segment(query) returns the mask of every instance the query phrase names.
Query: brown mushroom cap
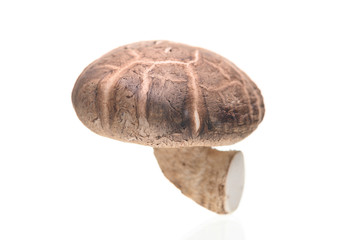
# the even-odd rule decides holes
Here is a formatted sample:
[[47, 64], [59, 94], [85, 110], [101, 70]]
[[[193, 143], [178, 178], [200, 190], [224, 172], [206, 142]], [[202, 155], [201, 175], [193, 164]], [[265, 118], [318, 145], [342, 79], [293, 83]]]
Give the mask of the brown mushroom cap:
[[77, 80], [72, 93], [72, 102], [78, 116], [85, 126], [100, 135], [122, 141], [157, 147], [219, 146], [233, 144], [243, 139], [255, 130], [264, 117], [265, 110], [262, 96], [260, 91], [247, 75], [228, 60], [214, 53], [204, 49], [167, 41], [146, 41], [131, 44], [114, 49], [89, 65], [81, 74]]

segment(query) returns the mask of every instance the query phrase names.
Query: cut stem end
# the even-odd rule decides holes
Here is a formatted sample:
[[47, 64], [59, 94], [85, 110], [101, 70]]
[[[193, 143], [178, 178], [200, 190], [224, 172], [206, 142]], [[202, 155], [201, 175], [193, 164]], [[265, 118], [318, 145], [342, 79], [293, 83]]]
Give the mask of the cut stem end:
[[154, 148], [154, 154], [164, 175], [185, 195], [204, 207], [219, 214], [225, 214], [230, 213], [237, 209], [242, 194], [244, 182], [244, 165], [243, 156], [240, 151], [220, 151], [207, 147], [188, 147], [186, 148]]

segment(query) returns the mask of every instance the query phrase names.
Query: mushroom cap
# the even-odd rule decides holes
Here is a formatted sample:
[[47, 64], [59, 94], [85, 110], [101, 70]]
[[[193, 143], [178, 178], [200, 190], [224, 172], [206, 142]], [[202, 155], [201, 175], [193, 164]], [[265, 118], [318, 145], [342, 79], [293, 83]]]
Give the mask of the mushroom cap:
[[233, 144], [243, 139], [255, 130], [264, 117], [265, 110], [262, 96], [260, 91], [247, 75], [228, 60], [219, 55], [204, 49], [167, 41], [145, 41], [127, 45], [114, 49], [87, 66], [77, 79], [72, 94], [72, 100], [74, 108], [80, 120], [91, 130], [100, 135], [122, 141], [157, 147], [167, 147], [216, 146]]

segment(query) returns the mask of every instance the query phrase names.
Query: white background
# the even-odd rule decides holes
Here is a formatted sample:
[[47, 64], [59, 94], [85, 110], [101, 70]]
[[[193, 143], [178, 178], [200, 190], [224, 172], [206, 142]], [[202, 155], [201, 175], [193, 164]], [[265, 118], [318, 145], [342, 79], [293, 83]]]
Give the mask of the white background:
[[[294, 1], [225, 1], [123, 1], [1, 1], [0, 6], [0, 141], [0, 239], [88, 239], [171, 239], [179, 240], [202, 239], [242, 239], [361, 239], [361, 126], [361, 11], [360, 0], [326, 1], [316, 0]], [[71, 97], [72, 87], [81, 71], [91, 62], [113, 48], [136, 41], [165, 39], [202, 47], [217, 52], [234, 62], [254, 80], [262, 91], [266, 107], [266, 116], [257, 130], [243, 142], [221, 149], [238, 149], [244, 152], [246, 164], [246, 184], [240, 206], [233, 215], [219, 216], [199, 206], [184, 196], [162, 175], [150, 147], [117, 142], [94, 134], [81, 124], [72, 108]]]

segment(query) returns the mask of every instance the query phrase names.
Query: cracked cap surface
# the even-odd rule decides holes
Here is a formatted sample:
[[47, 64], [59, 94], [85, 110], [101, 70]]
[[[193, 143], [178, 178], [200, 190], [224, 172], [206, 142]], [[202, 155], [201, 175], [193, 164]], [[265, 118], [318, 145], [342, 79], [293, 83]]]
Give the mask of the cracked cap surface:
[[100, 135], [122, 141], [157, 147], [219, 146], [233, 144], [243, 139], [255, 130], [264, 117], [265, 110], [261, 92], [248, 76], [228, 60], [210, 51], [204, 49], [167, 41], [144, 41], [123, 46], [115, 49], [104, 55], [85, 68], [76, 81], [72, 94], [72, 100], [75, 111], [83, 124], [96, 133]]

